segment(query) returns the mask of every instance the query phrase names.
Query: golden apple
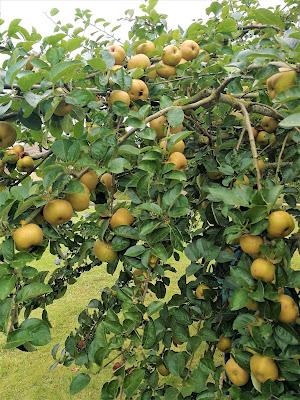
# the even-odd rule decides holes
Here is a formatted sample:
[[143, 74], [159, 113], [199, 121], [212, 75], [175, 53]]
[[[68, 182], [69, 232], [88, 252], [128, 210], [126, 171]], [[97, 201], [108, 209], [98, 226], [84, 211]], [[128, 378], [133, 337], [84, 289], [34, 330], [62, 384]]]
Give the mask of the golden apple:
[[174, 169], [177, 170], [182, 170], [186, 168], [187, 166], [187, 160], [183, 153], [177, 152], [172, 152], [174, 153], [170, 154], [168, 161], [168, 163], [171, 163], [175, 165]]
[[21, 158], [17, 161], [17, 169], [22, 172], [26, 171], [27, 172], [31, 171], [34, 167], [34, 160], [29, 156], [25, 156]]
[[82, 183], [83, 188], [83, 192], [78, 192], [70, 193], [66, 195], [66, 199], [72, 206], [75, 211], [82, 211], [88, 208], [89, 207], [90, 199], [90, 192], [87, 186], [83, 184]]
[[194, 59], [198, 56], [200, 49], [199, 45], [194, 41], [192, 40], [186, 40], [181, 44], [180, 48], [182, 55], [182, 56], [185, 60], [190, 61]]
[[60, 199], [54, 199], [56, 200], [52, 200], [45, 205], [43, 209], [43, 216], [44, 218], [49, 224], [54, 226], [68, 222], [72, 217], [73, 211], [72, 205], [66, 200]]
[[198, 285], [195, 292], [196, 298], [199, 299], [203, 300], [205, 299], [204, 294], [205, 290], [210, 289], [206, 284], [201, 283], [201, 284]]
[[129, 106], [131, 101], [129, 94], [127, 92], [120, 90], [113, 90], [110, 95], [108, 101], [108, 103], [111, 107], [115, 102], [121, 102]]
[[153, 120], [152, 119], [149, 124], [151, 128], [155, 130], [157, 138], [160, 138], [158, 139], [165, 137], [166, 133], [167, 125], [166, 126], [167, 121], [166, 117], [163, 115]]
[[270, 98], [273, 99], [280, 93], [285, 91], [291, 88], [296, 85], [296, 82], [297, 74], [295, 70], [288, 70], [290, 71], [285, 71], [277, 73], [268, 78], [266, 83], [268, 92]]
[[6, 148], [13, 145], [16, 140], [17, 135], [16, 132], [15, 128], [9, 123], [4, 121], [0, 121], [0, 148]]
[[43, 241], [43, 232], [41, 228], [37, 225], [33, 223], [29, 223], [20, 227], [14, 231], [12, 236], [17, 250], [26, 250], [32, 247], [32, 246], [36, 246], [40, 245]]
[[163, 50], [162, 58], [162, 62], [166, 65], [172, 66], [176, 66], [180, 61], [182, 57], [182, 55], [181, 51], [177, 46], [173, 45], [167, 45]]
[[95, 190], [98, 183], [98, 176], [96, 172], [92, 170], [90, 170], [82, 175], [80, 178], [80, 182], [86, 186], [89, 190], [91, 192]]
[[134, 218], [133, 216], [127, 208], [119, 208], [112, 216], [110, 220], [110, 225], [112, 229], [116, 228], [116, 227], [124, 225], [132, 225], [133, 221], [134, 223]]
[[101, 262], [105, 262], [110, 263], [114, 262], [117, 258], [118, 257], [117, 252], [114, 251], [111, 244], [99, 239], [95, 241], [93, 250], [95, 255]]
[[284, 211], [274, 211], [269, 215], [268, 220], [268, 229], [267, 227], [269, 237], [274, 238], [282, 238], [287, 236], [293, 231], [295, 227], [295, 223], [293, 218], [288, 212]]
[[227, 375], [229, 379], [234, 385], [238, 386], [242, 386], [246, 385], [249, 380], [249, 375], [247, 371], [241, 367], [239, 365], [233, 358], [231, 358], [226, 362], [225, 366], [225, 370]]
[[274, 360], [269, 357], [261, 355], [262, 354], [254, 354], [250, 359], [250, 369], [252, 373], [255, 377], [260, 383], [264, 383], [269, 380], [274, 381], [278, 379], [279, 374], [277, 365]]
[[299, 310], [298, 306], [294, 300], [293, 299], [293, 298], [285, 294], [280, 294], [279, 296], [279, 300], [281, 307], [280, 313], [279, 316], [279, 320], [280, 322], [289, 324], [291, 323], [295, 323], [299, 315]]
[[127, 66], [128, 70], [136, 68], [140, 68], [145, 69], [150, 67], [151, 63], [149, 58], [144, 54], [138, 54], [136, 55], [135, 55], [128, 60], [128, 62]]
[[264, 131], [270, 133], [271, 133], [275, 132], [278, 126], [278, 121], [271, 117], [265, 116], [261, 119], [261, 120], [260, 124]]
[[136, 49], [136, 54], [144, 54], [148, 56], [149, 57], [152, 55], [155, 49], [155, 44], [151, 41], [147, 40], [147, 41], [138, 45]]
[[254, 279], [260, 280], [266, 282], [272, 282], [275, 278], [275, 266], [271, 261], [261, 258], [257, 258], [252, 262], [251, 267], [251, 274]]
[[171, 77], [176, 75], [176, 68], [173, 66], [167, 65], [161, 62], [156, 65], [156, 71], [158, 75], [159, 76], [167, 79]]
[[128, 93], [129, 93], [130, 99], [134, 101], [137, 100], [147, 100], [149, 96], [149, 91], [147, 86], [145, 82], [139, 79], [132, 79], [131, 87]]
[[120, 65], [122, 64], [126, 56], [125, 50], [124, 50], [122, 46], [117, 45], [113, 45], [108, 48], [108, 50], [113, 56], [115, 60], [115, 64]]
[[255, 256], [259, 254], [261, 245], [263, 244], [263, 239], [262, 237], [248, 234], [249, 235], [244, 235], [239, 239], [240, 246], [243, 252], [252, 256]]

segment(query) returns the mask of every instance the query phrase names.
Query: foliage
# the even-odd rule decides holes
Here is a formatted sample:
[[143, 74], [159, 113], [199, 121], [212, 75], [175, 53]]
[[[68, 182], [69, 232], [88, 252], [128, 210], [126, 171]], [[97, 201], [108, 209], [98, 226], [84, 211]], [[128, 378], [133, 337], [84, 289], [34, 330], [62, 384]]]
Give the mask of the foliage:
[[[118, 275], [113, 286], [103, 290], [98, 299], [92, 299], [78, 317], [78, 326], [66, 339], [63, 351], [56, 345], [51, 352], [56, 363], [68, 367], [74, 364], [81, 369], [70, 384], [70, 394], [76, 394], [90, 383], [90, 376], [113, 366], [112, 377], [102, 388], [101, 399], [222, 399], [295, 399], [299, 397], [299, 368], [300, 330], [296, 320], [289, 324], [280, 321], [280, 306], [278, 292], [290, 295], [298, 305], [299, 273], [290, 268], [291, 258], [299, 246], [299, 234], [274, 238], [267, 234], [269, 214], [274, 210], [285, 209], [297, 219], [299, 212], [297, 208], [298, 190], [292, 185], [300, 173], [299, 128], [299, 76], [293, 86], [271, 99], [265, 81], [284, 67], [299, 72], [299, 29], [296, 24], [297, 12], [292, 1], [286, 1], [286, 8], [262, 9], [253, 1], [212, 2], [207, 10], [208, 22], [196, 21], [186, 29], [167, 29], [167, 17], [155, 11], [156, 0], [141, 4], [142, 16], [134, 16], [133, 10], [128, 10], [123, 20], [132, 23], [127, 42], [121, 43], [115, 35], [118, 29], [100, 18], [94, 19], [89, 10], [76, 9], [75, 24], [62, 25], [57, 19], [54, 35], [43, 38], [33, 29], [30, 34], [16, 18], [1, 35], [7, 57], [1, 74], [0, 119], [13, 125], [17, 132], [17, 142], [40, 148], [33, 156], [35, 165], [27, 171], [20, 171], [5, 147], [1, 148], [0, 177], [0, 224], [2, 240], [0, 252], [0, 328], [7, 336], [6, 347], [30, 351], [51, 341], [51, 325], [47, 313], [47, 306], [63, 296], [80, 275], [94, 267], [107, 268], [107, 273]], [[122, 44], [128, 58], [133, 55], [138, 45], [148, 40], [156, 44], [150, 62], [159, 61], [165, 46], [171, 44], [180, 45], [186, 38], [198, 42], [202, 51], [193, 60], [176, 66], [176, 76], [169, 79], [148, 77], [148, 69], [138, 68], [113, 70], [115, 60], [108, 48], [113, 43]], [[234, 386], [224, 374], [224, 365], [214, 361], [218, 339], [223, 335], [232, 339], [231, 355], [244, 370], [250, 371], [249, 357], [255, 352], [275, 359], [280, 379], [263, 383], [254, 376], [242, 387]], [[49, 224], [40, 214], [49, 201], [84, 192], [79, 181], [89, 169], [95, 171], [100, 178], [91, 194], [92, 207], [63, 224]], [[254, 257], [240, 250], [239, 237], [248, 233], [264, 237], [260, 255], [276, 264], [276, 279], [270, 282], [254, 279], [250, 267]], [[26, 226], [30, 221], [42, 226], [43, 236], [41, 243], [18, 251], [13, 234], [19, 226]], [[142, 79], [150, 90], [147, 99], [130, 101], [130, 106], [120, 101], [109, 102], [111, 90], [129, 91], [135, 79]], [[166, 275], [176, 271], [169, 259], [178, 259], [183, 250], [191, 262], [178, 282], [180, 293], [167, 300], [170, 278]], [[255, 143], [250, 124], [260, 130], [264, 127], [263, 115], [279, 121], [274, 141], [266, 144]], [[34, 260], [41, 259], [47, 248], [58, 258], [57, 268], [51, 275], [30, 266]], [[169, 151], [184, 139], [188, 168], [177, 167], [168, 161]], [[148, 122], [165, 114], [168, 143], [165, 150]], [[111, 260], [117, 252], [117, 260], [101, 264], [94, 251], [95, 240], [108, 242]], [[118, 208], [129, 208], [134, 220], [113, 228], [109, 220]], [[158, 372], [162, 363], [171, 375], [160, 379]], [[256, 148], [266, 165], [265, 171], [258, 167]], [[103, 181], [104, 173], [112, 174], [111, 186]], [[53, 8], [50, 18], [58, 18], [59, 10]], [[41, 310], [41, 318], [31, 316], [35, 309]], [[256, 310], [247, 306], [250, 300], [258, 305]], [[58, 110], [62, 105], [68, 107], [63, 116]], [[199, 284], [206, 285], [200, 296], [198, 290]], [[171, 129], [179, 126], [178, 132], [170, 134]], [[201, 344], [206, 350], [198, 357]], [[38, 46], [39, 54], [32, 52]]]

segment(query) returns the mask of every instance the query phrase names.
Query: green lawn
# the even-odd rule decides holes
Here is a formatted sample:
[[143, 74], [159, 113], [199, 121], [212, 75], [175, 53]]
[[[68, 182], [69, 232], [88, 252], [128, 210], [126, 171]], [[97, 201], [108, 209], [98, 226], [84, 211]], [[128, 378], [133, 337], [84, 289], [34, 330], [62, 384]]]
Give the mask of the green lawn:
[[[50, 352], [53, 345], [58, 342], [62, 344], [68, 333], [76, 326], [78, 313], [86, 306], [90, 298], [97, 298], [101, 289], [113, 283], [116, 279], [105, 272], [105, 266], [99, 266], [81, 276], [76, 284], [71, 286], [64, 297], [58, 300], [48, 308], [50, 320], [53, 326], [51, 343], [47, 346], [39, 348], [37, 352], [27, 353], [16, 350], [10, 350], [0, 349], [0, 400], [15, 400], [19, 399], [26, 400], [62, 400], [73, 399], [68, 392], [70, 381], [76, 372], [72, 372], [71, 368], [60, 366], [49, 372], [49, 368], [53, 361]], [[98, 375], [94, 376], [89, 386], [74, 398], [78, 399], [98, 399], [100, 389], [106, 378], [112, 372], [108, 370]], [[48, 253], [40, 261], [36, 263], [36, 267], [52, 270], [56, 268], [54, 264], [54, 257]], [[174, 262], [180, 276], [188, 262], [183, 256], [181, 262]], [[171, 293], [175, 293], [178, 289], [174, 274], [172, 274]], [[4, 342], [4, 337], [0, 335], [0, 347]]]
[[[49, 367], [53, 362], [50, 352], [53, 345], [59, 342], [63, 345], [66, 335], [76, 326], [78, 313], [83, 309], [90, 299], [98, 296], [99, 290], [113, 283], [116, 279], [106, 273], [104, 267], [100, 266], [84, 274], [75, 285], [71, 286], [65, 296], [57, 301], [48, 308], [50, 320], [53, 326], [51, 343], [35, 352], [31, 353], [25, 353], [18, 350], [0, 350], [0, 400], [15, 400], [19, 399], [26, 400], [65, 400], [73, 398], [68, 393], [69, 386], [72, 376], [77, 372], [72, 372], [71, 368], [59, 366], [50, 372]], [[101, 386], [111, 372], [107, 370], [93, 377], [89, 386], [74, 398], [80, 400], [87, 399], [94, 400], [98, 399]], [[182, 274], [188, 262], [183, 255], [181, 261], [172, 263], [177, 268], [178, 274], [170, 274], [171, 281], [170, 296], [178, 290], [176, 278]], [[43, 269], [55, 269], [54, 257], [47, 254], [35, 265]], [[293, 266], [299, 269], [300, 259], [299, 254], [293, 259]], [[0, 345], [4, 343], [4, 337], [0, 335]]]

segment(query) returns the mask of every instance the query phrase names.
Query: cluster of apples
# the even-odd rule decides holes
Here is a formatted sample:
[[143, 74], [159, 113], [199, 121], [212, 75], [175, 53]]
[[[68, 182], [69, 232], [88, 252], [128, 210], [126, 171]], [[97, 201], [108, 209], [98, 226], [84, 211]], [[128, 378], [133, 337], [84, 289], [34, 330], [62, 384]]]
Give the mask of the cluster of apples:
[[14, 126], [8, 122], [2, 121], [0, 124], [0, 148], [5, 149], [2, 159], [0, 161], [0, 172], [4, 171], [6, 164], [12, 165], [16, 165], [18, 171], [23, 172], [27, 172], [31, 171], [34, 167], [34, 163], [33, 158], [25, 154], [24, 147], [20, 144], [15, 144], [16, 139], [17, 135]]
[[273, 145], [276, 141], [276, 130], [278, 126], [278, 121], [271, 117], [265, 116], [261, 119], [260, 124], [261, 125], [257, 128], [253, 128], [253, 134], [256, 141], [260, 146]]
[[[241, 237], [239, 241], [240, 245], [242, 251], [254, 258], [250, 270], [253, 278], [265, 282], [272, 282], [275, 278], [275, 265], [269, 260], [260, 256], [260, 249], [264, 242], [263, 237], [247, 234]], [[270, 357], [255, 353], [250, 357], [250, 370], [252, 374], [258, 382], [263, 383], [269, 380], [276, 381], [279, 377], [279, 371], [276, 362]], [[293, 218], [288, 212], [281, 210], [271, 212], [268, 218], [268, 226], [267, 231], [269, 239], [274, 239], [283, 238], [289, 235], [295, 228], [295, 223]], [[284, 294], [283, 289], [279, 289], [278, 300], [281, 308], [278, 319], [281, 323], [291, 324], [296, 322], [299, 315], [299, 310], [297, 305], [291, 296]], [[232, 356], [225, 364], [225, 370], [228, 377], [232, 383], [238, 386], [244, 386], [249, 380], [249, 373], [236, 362]], [[230, 352], [232, 341], [230, 337], [221, 336], [217, 344], [217, 348], [223, 352]], [[205, 291], [211, 289], [206, 284], [202, 283], [197, 286], [195, 293], [196, 299], [205, 300]], [[257, 311], [258, 307], [257, 303], [251, 299], [246, 306], [248, 310]]]
[[[254, 258], [255, 258], [251, 265], [250, 270], [252, 277], [257, 280], [260, 280], [267, 283], [273, 282], [275, 278], [275, 266], [273, 262], [265, 258], [260, 257], [260, 249], [264, 242], [263, 237], [249, 234], [241, 236], [239, 243], [242, 251]], [[268, 226], [267, 231], [269, 239], [283, 238], [289, 235], [295, 228], [295, 223], [293, 217], [288, 212], [281, 210], [271, 212], [268, 218]], [[281, 306], [281, 310], [279, 316], [279, 321], [283, 323], [294, 323], [299, 315], [298, 307], [294, 301], [290, 296], [280, 293], [278, 299]], [[249, 309], [256, 310], [258, 305], [251, 301]]]
[[[105, 262], [109, 263], [113, 262], [117, 260], [118, 256], [117, 252], [112, 249], [112, 244], [103, 240], [97, 239], [94, 244], [94, 254], [101, 262]], [[127, 208], [118, 208], [111, 217], [109, 223], [110, 227], [113, 229], [117, 228], [117, 227], [126, 225], [128, 226], [132, 225], [134, 221], [134, 217], [131, 213]]]
[[[136, 54], [127, 60], [127, 70], [131, 70], [137, 68], [148, 70], [147, 77], [153, 79], [157, 76], [168, 78], [176, 74], [176, 70], [175, 65], [192, 60], [198, 56], [200, 49], [198, 44], [192, 40], [186, 40], [181, 44], [180, 48], [174, 45], [168, 45], [163, 50], [162, 61], [151, 66], [150, 58], [155, 50], [155, 44], [150, 41], [140, 44], [136, 49]], [[111, 105], [118, 101], [122, 102], [128, 106], [130, 105], [131, 101], [142, 100], [147, 100], [149, 96], [149, 92], [147, 84], [142, 80], [133, 78], [131, 86], [128, 92], [120, 90], [113, 90], [109, 96], [108, 103]], [[112, 71], [115, 71], [123, 67], [126, 57], [126, 53], [122, 46], [116, 45], [108, 47], [108, 51], [113, 55], [116, 64], [112, 67]]]
[[[65, 223], [71, 220], [74, 211], [82, 211], [87, 209], [90, 204], [90, 196], [98, 184], [99, 179], [95, 171], [91, 170], [83, 174], [80, 179], [80, 182], [83, 188], [81, 192], [68, 193], [63, 199], [59, 198], [50, 200], [43, 208], [43, 213], [35, 220], [43, 222], [45, 221], [54, 227]], [[27, 250], [35, 246], [41, 245], [44, 239], [43, 231], [37, 223], [28, 223], [25, 221], [21, 221], [21, 226], [14, 231], [12, 236], [17, 250]], [[101, 175], [100, 182], [109, 190], [111, 190], [112, 184], [112, 175], [108, 173]]]

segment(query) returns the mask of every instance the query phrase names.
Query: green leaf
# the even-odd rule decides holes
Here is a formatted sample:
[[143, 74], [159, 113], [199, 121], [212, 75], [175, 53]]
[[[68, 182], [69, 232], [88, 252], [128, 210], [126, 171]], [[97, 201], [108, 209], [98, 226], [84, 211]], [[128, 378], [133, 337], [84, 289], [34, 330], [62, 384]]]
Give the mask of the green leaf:
[[209, 194], [206, 199], [216, 202], [222, 202], [227, 205], [236, 206], [249, 206], [250, 201], [250, 197], [252, 193], [252, 189], [244, 186], [245, 187], [236, 187], [232, 189], [228, 189], [220, 186], [216, 187], [208, 187]]
[[137, 147], [130, 145], [123, 145], [119, 147], [118, 152], [121, 155], [135, 155], [133, 156], [139, 155], [140, 151]]
[[170, 150], [171, 150], [174, 145], [178, 142], [185, 139], [186, 138], [192, 134], [192, 131], [183, 131], [172, 135], [167, 138], [167, 149]]
[[134, 371], [127, 375], [126, 376], [124, 382], [124, 390], [127, 398], [130, 399], [135, 394], [142, 382], [144, 378], [145, 373], [144, 369], [135, 369]]
[[77, 161], [80, 155], [80, 144], [78, 140], [64, 139], [60, 140], [56, 140], [53, 144], [51, 148], [54, 154], [60, 159], [64, 161], [73, 161], [71, 162]]
[[95, 58], [88, 60], [88, 64], [94, 69], [99, 71], [104, 72], [106, 71], [106, 64], [104, 60], [100, 58]]
[[156, 330], [154, 322], [152, 319], [149, 319], [145, 325], [144, 329], [143, 342], [143, 347], [146, 349], [151, 349], [154, 345], [156, 342]]
[[89, 383], [91, 379], [89, 375], [84, 373], [80, 373], [73, 378], [71, 383], [70, 386], [70, 394], [73, 395], [77, 394], [78, 393], [86, 387]]
[[51, 339], [50, 331], [49, 326], [45, 321], [35, 318], [30, 318], [32, 319], [27, 319], [22, 323], [18, 329], [10, 333], [9, 334], [7, 340], [6, 348], [13, 348], [21, 345], [28, 342], [36, 346], [43, 346], [49, 343]]
[[101, 393], [101, 400], [114, 400], [117, 398], [117, 394], [119, 389], [119, 384], [118, 380], [113, 380], [109, 382], [107, 382], [105, 383], [102, 388]]
[[59, 10], [56, 8], [52, 8], [50, 11], [50, 15], [53, 16], [54, 16], [59, 13]]
[[78, 69], [82, 67], [82, 63], [79, 61], [62, 61], [51, 68], [49, 72], [49, 80], [54, 83], [60, 80], [65, 80], [63, 81], [67, 82], [73, 79]]
[[230, 307], [232, 311], [238, 310], [246, 306], [246, 305], [248, 301], [248, 292], [244, 289], [235, 289], [231, 297], [230, 302]]
[[300, 127], [300, 113], [294, 113], [283, 119], [279, 124], [279, 126], [283, 128], [287, 128]]
[[22, 91], [27, 91], [35, 84], [39, 83], [41, 80], [43, 76], [43, 73], [41, 72], [33, 72], [35, 73], [30, 72], [25, 75], [22, 76], [17, 79], [17, 82], [20, 87]]
[[125, 256], [134, 257], [136, 257], [144, 253], [146, 249], [145, 248], [143, 245], [136, 245], [127, 249], [126, 253], [125, 251]]
[[267, 25], [274, 25], [280, 28], [280, 29], [284, 29], [285, 25], [284, 23], [278, 14], [274, 12], [269, 9], [261, 8], [260, 8], [253, 10], [251, 13], [252, 18], [256, 20], [256, 22]]
[[229, 33], [236, 32], [238, 28], [237, 29], [237, 24], [235, 20], [232, 18], [226, 18], [224, 21], [220, 22], [217, 26], [217, 32], [224, 33]]
[[131, 165], [130, 165], [129, 161], [123, 158], [119, 157], [111, 160], [108, 165], [109, 170], [113, 173], [121, 173], [125, 171], [125, 169], [131, 169]]
[[0, 301], [0, 331], [6, 333], [9, 320], [13, 304], [13, 300], [12, 298], [8, 298], [3, 301]]
[[26, 301], [42, 295], [47, 294], [52, 292], [52, 287], [47, 284], [42, 283], [38, 282], [33, 282], [21, 288], [17, 293], [16, 301], [21, 302], [26, 302]]
[[70, 39], [66, 41], [63, 41], [61, 44], [61, 45], [67, 52], [71, 52], [79, 48], [81, 44], [85, 39], [84, 37], [75, 37]]
[[15, 287], [16, 282], [17, 280], [15, 276], [13, 275], [4, 275], [0, 280], [0, 300], [4, 300], [13, 290]]
[[169, 123], [172, 127], [176, 127], [182, 124], [182, 123], [184, 119], [184, 113], [182, 109], [180, 108], [172, 108], [167, 114], [167, 119]]
[[211, 261], [217, 258], [221, 250], [221, 248], [215, 245], [214, 244], [213, 242], [203, 238], [200, 238], [187, 246], [184, 251], [187, 257], [192, 261], [196, 261], [203, 257], [204, 258], [208, 261]]
[[170, 373], [176, 376], [181, 376], [184, 370], [186, 362], [186, 359], [184, 353], [178, 353], [173, 351], [169, 351], [165, 357], [164, 362]]

